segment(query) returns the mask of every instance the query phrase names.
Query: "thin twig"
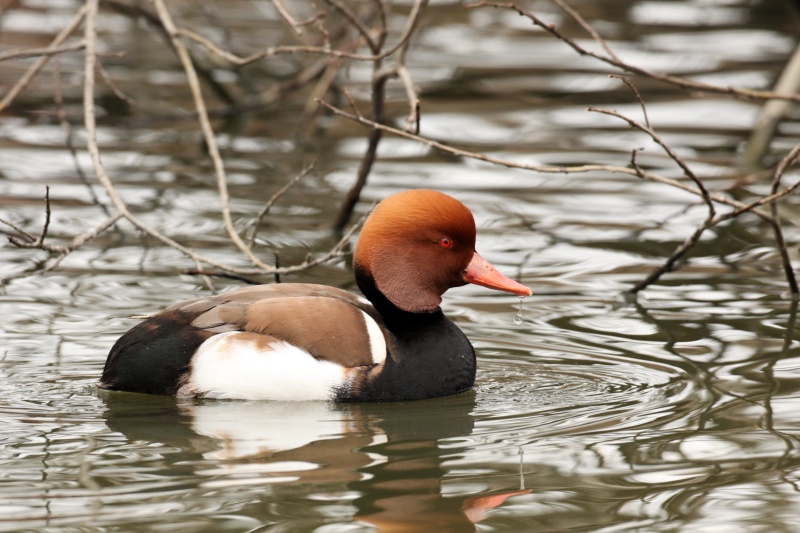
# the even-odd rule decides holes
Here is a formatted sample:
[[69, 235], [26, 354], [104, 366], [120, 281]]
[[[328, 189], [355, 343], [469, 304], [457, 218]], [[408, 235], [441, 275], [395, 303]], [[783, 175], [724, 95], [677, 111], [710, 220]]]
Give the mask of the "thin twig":
[[590, 34], [595, 41], [602, 47], [611, 58], [621, 63], [621, 60], [608, 44], [590, 24], [576, 11], [572, 7], [562, 0], [551, 0], [555, 3], [571, 16], [586, 32]]
[[415, 86], [406, 66], [407, 53], [411, 41], [410, 37], [420, 23], [421, 16], [428, 3], [428, 0], [419, 0], [414, 3], [412, 10], [407, 19], [404, 34], [408, 35], [403, 45], [398, 52], [395, 63], [395, 73], [401, 81], [405, 91], [409, 107], [409, 112], [406, 119], [406, 128], [414, 133], [418, 133], [420, 128], [419, 124], [420, 120], [419, 111], [420, 105]]
[[86, 188], [94, 204], [99, 206], [106, 215], [110, 217], [111, 215], [110, 211], [106, 205], [100, 201], [94, 189], [84, 171], [80, 163], [74, 143], [73, 129], [67, 117], [63, 98], [60, 59], [56, 58], [53, 65], [53, 77], [54, 99], [56, 106], [56, 115], [65, 134], [65, 144], [71, 156], [76, 173], [80, 181]]
[[396, 73], [402, 84], [406, 93], [406, 97], [410, 109], [405, 121], [406, 124], [405, 129], [415, 134], [419, 134], [420, 128], [420, 101], [417, 95], [414, 83], [406, 66], [397, 66]]
[[[34, 63], [0, 101], [0, 112], [6, 109], [11, 103], [36, 75], [47, 63], [50, 59], [50, 55], [43, 55]], [[59, 47], [64, 40], [78, 28], [86, 15], [88, 6], [84, 5], [78, 11], [69, 24], [61, 30], [50, 44], [49, 49], [55, 49]], [[86, 44], [84, 40], [84, 49]]]
[[123, 101], [129, 105], [133, 105], [137, 102], [133, 98], [125, 94], [116, 84], [102, 65], [98, 61], [97, 66], [102, 79], [107, 87], [112, 91], [117, 98]]
[[618, 79], [624, 83], [634, 94], [642, 110], [643, 117], [645, 124], [649, 129], [651, 126], [648, 115], [646, 107], [643, 98], [638, 90], [634, 84], [626, 77], [621, 75], [615, 74], [610, 74], [609, 77], [611, 78]]
[[253, 228], [248, 245], [252, 250], [262, 221], [273, 205], [288, 191], [296, 184], [313, 170], [315, 163], [313, 162], [305, 167], [288, 182], [275, 192], [264, 205], [257, 215], [253, 224]]
[[617, 112], [609, 109], [590, 107], [588, 111], [612, 116], [620, 119], [626, 122], [631, 126], [649, 135], [656, 143], [660, 145], [671, 159], [682, 169], [684, 173], [697, 187], [709, 211], [709, 216], [713, 218], [715, 211], [714, 205], [710, 195], [707, 189], [703, 183], [683, 160], [656, 132], [649, 127], [644, 125]]
[[317, 3], [312, 1], [312, 4], [315, 10], [316, 14], [313, 20], [314, 25], [320, 33], [324, 47], [330, 49], [333, 47], [330, 34], [326, 24], [327, 20], [327, 16], [325, 12]]
[[[369, 132], [368, 145], [359, 165], [356, 180], [346, 195], [339, 210], [332, 226], [335, 231], [340, 231], [346, 226], [356, 206], [376, 158], [377, 148], [382, 137], [383, 129], [375, 127]], [[378, 124], [383, 120], [385, 88], [387, 78], [382, 76], [373, 79], [372, 94], [372, 122]]]
[[223, 49], [205, 37], [194, 31], [186, 28], [177, 28], [176, 35], [187, 38], [204, 47], [212, 53], [234, 65], [241, 66], [247, 65], [264, 58], [285, 54], [317, 54], [346, 57], [353, 59], [372, 60], [373, 56], [359, 55], [337, 50], [331, 50], [326, 47], [306, 45], [285, 45], [265, 48], [246, 56], [240, 56]]
[[185, 274], [195, 276], [212, 277], [216, 277], [238, 281], [240, 281], [252, 285], [259, 285], [263, 282], [227, 272], [202, 270], [202, 269], [197, 268], [195, 269], [189, 269], [185, 271]]
[[[782, 229], [779, 222], [779, 206], [777, 201], [773, 201], [770, 205], [772, 215], [774, 220], [772, 224], [777, 246], [781, 257], [783, 269], [793, 295], [797, 296], [800, 292], [797, 281], [788, 251]], [[771, 189], [772, 196], [777, 193], [781, 183], [784, 172], [791, 166], [795, 164], [800, 153], [800, 144], [797, 144], [787, 156], [783, 158], [776, 170], [774, 178], [772, 182]]]
[[[53, 253], [67, 255], [82, 246], [102, 233], [112, 226], [124, 216], [119, 213], [106, 219], [96, 226], [74, 237], [70, 243], [66, 245], [55, 245], [47, 243], [44, 238], [48, 235], [45, 226], [40, 237], [34, 240], [29, 239], [30, 235], [25, 233], [27, 242], [20, 242], [16, 239], [9, 237], [9, 241], [16, 247], [28, 249], [37, 249]], [[49, 207], [46, 217], [46, 225], [49, 224]]]
[[67, 250], [72, 251], [78, 249], [86, 243], [92, 240], [116, 224], [123, 217], [123, 213], [116, 213], [106, 219], [95, 227], [90, 229], [75, 237], [66, 248]]
[[194, 263], [196, 264], [195, 272], [199, 273], [195, 275], [198, 275], [205, 286], [212, 294], [216, 294], [217, 290], [216, 289], [211, 281], [210, 277], [204, 273], [200, 273], [201, 269], [201, 265], [198, 260]]
[[697, 243], [704, 232], [712, 226], [711, 222], [708, 217], [702, 224], [675, 249], [669, 257], [662, 265], [655, 269], [644, 279], [634, 285], [629, 291], [631, 294], [635, 294], [657, 281], [664, 274], [675, 270], [677, 262]]
[[52, 46], [40, 48], [32, 48], [9, 50], [4, 52], [0, 52], [0, 62], [12, 59], [22, 59], [34, 57], [47, 57], [64, 53], [81, 50], [85, 47], [85, 42], [81, 40], [76, 42], [57, 46]]
[[[395, 44], [382, 52], [375, 54], [358, 54], [342, 50], [338, 50], [323, 46], [290, 45], [267, 47], [246, 56], [242, 56], [232, 53], [221, 48], [208, 39], [196, 32], [186, 28], [175, 28], [173, 35], [185, 37], [204, 47], [214, 54], [235, 65], [246, 65], [264, 58], [281, 54], [295, 54], [299, 53], [327, 55], [371, 62], [379, 61], [391, 55], [406, 46], [416, 26], [416, 22], [412, 25], [407, 25]], [[374, 39], [381, 47], [386, 35], [384, 27]], [[410, 16], [418, 17], [416, 7], [421, 1], [417, 0]]]
[[[12, 222], [1, 217], [0, 218], [0, 223], [4, 224], [8, 226], [21, 235], [22, 239], [23, 237], [27, 243], [32, 243], [36, 241], [36, 238], [32, 235]], [[12, 235], [7, 236], [10, 242], [15, 237]]]
[[[760, 198], [749, 203], [738, 206], [736, 210], [719, 216], [720, 221], [727, 220], [753, 210], [764, 205], [771, 204], [784, 197], [792, 193], [800, 187], [800, 178], [796, 182], [782, 190]], [[776, 177], [781, 176], [788, 167], [794, 165], [800, 155], [800, 145], [797, 145], [784, 157], [776, 168], [773, 180], [773, 184]], [[768, 217], [761, 217], [771, 223], [776, 219], [771, 215]]]
[[552, 24], [545, 22], [532, 13], [514, 3], [506, 3], [483, 1], [467, 5], [468, 8], [489, 7], [509, 9], [514, 11], [530, 20], [537, 26], [543, 29], [566, 44], [579, 54], [592, 57], [619, 69], [683, 88], [728, 95], [738, 98], [752, 100], [760, 100], [779, 99], [800, 102], [800, 94], [782, 94], [770, 91], [715, 85], [681, 77], [652, 72], [638, 66], [593, 52], [583, 47], [572, 39], [564, 35]]
[[[370, 32], [370, 29], [366, 27], [350, 8], [339, 0], [324, 0], [330, 5], [340, 12], [345, 18], [358, 32], [362, 36], [374, 56], [380, 53], [381, 43], [382, 39], [381, 32], [379, 32], [376, 40]], [[383, 32], [385, 35], [385, 26]]]
[[[527, 164], [452, 147], [438, 141], [383, 124], [379, 124], [359, 114], [350, 113], [321, 100], [319, 103], [335, 114], [364, 125], [387, 132], [397, 136], [418, 142], [438, 151], [459, 157], [467, 158], [505, 167], [544, 173], [561, 174], [573, 174], [597, 171], [616, 173], [640, 177], [649, 181], [665, 184], [695, 195], [702, 197], [702, 192], [698, 189], [676, 180], [650, 172], [621, 166], [596, 164], [571, 166], [556, 166]], [[710, 192], [709, 197], [715, 202], [722, 204], [745, 209], [766, 220], [773, 219], [770, 214], [758, 209], [759, 205], [749, 205], [726, 196]]]
[[43, 225], [42, 231], [36, 242], [39, 243], [44, 243], [47, 237], [51, 219], [51, 212], [50, 195], [49, 197], [50, 188], [48, 184], [45, 187], [45, 221]]
[[[30, 234], [24, 233], [27, 242], [21, 242], [11, 236], [8, 237], [9, 242], [15, 246], [21, 248], [37, 248], [44, 249], [43, 245], [47, 237], [48, 232], [51, 219], [51, 208], [49, 194], [49, 185], [46, 185], [44, 198], [45, 204], [45, 218], [40, 236], [33, 240]], [[10, 223], [6, 222], [7, 224], [11, 225]]]
[[38, 275], [55, 270], [67, 256], [67, 254], [61, 254], [49, 262], [45, 261], [41, 264], [25, 270], [8, 275], [0, 279], [0, 288], [4, 288], [12, 281], [22, 279], [36, 275]]
[[[380, 60], [374, 61], [372, 84], [372, 106], [371, 115], [373, 123], [382, 123], [384, 119], [386, 85], [390, 77], [397, 75], [399, 71], [404, 70], [407, 50], [413, 33], [427, 4], [427, 0], [415, 0], [406, 22], [395, 63], [392, 67], [382, 69]], [[336, 216], [333, 226], [334, 231], [340, 231], [346, 226], [359, 199], [377, 156], [377, 149], [382, 137], [382, 128], [373, 128], [369, 135], [367, 148], [360, 163], [354, 184], [348, 191]], [[410, 81], [410, 77], [406, 77], [404, 84], [409, 99], [410, 111], [406, 126], [413, 131], [418, 131], [419, 118], [417, 113], [419, 105], [413, 85]]]
[[210, 121], [197, 74], [187, 48], [177, 36], [175, 24], [163, 0], [153, 0], [160, 19], [181, 62], [191, 91], [206, 145], [207, 150], [214, 166], [223, 219], [228, 236], [237, 248], [256, 266], [265, 270], [269, 270], [272, 268], [257, 258], [235, 229], [231, 213], [226, 173], [224, 166]]
[[279, 14], [289, 25], [297, 36], [301, 36], [303, 33], [301, 27], [302, 25], [296, 21], [284, 6], [281, 0], [272, 0], [272, 3], [276, 10]]
[[216, 261], [203, 257], [148, 226], [133, 215], [117, 192], [102, 163], [99, 147], [97, 142], [96, 119], [96, 111], [94, 103], [94, 99], [96, 56], [95, 52], [96, 42], [96, 24], [98, 5], [98, 0], [87, 0], [85, 6], [86, 10], [85, 37], [86, 43], [84, 73], [84, 124], [86, 129], [87, 147], [96, 176], [120, 215], [124, 217], [142, 231], [150, 235], [194, 260], [228, 270], [226, 266]]

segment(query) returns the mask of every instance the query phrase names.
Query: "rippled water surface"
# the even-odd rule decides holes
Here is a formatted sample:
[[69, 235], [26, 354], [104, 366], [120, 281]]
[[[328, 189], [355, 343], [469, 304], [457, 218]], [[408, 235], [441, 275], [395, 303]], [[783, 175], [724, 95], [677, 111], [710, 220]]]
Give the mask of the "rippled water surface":
[[[195, 277], [181, 274], [195, 264], [123, 224], [70, 255], [54, 272], [14, 279], [0, 296], [0, 531], [340, 532], [587, 531], [796, 531], [800, 522], [800, 357], [795, 313], [768, 227], [752, 216], [707, 233], [687, 265], [633, 299], [622, 296], [704, 220], [692, 197], [668, 187], [603, 172], [568, 175], [533, 174], [439, 154], [412, 141], [386, 136], [358, 211], [398, 189], [429, 186], [450, 193], [471, 207], [479, 227], [478, 250], [500, 269], [534, 288], [517, 325], [518, 298], [473, 286], [450, 290], [442, 305], [475, 344], [480, 367], [474, 392], [423, 402], [369, 405], [216, 401], [179, 402], [175, 399], [99, 391], [95, 385], [111, 344], [142, 315], [209, 290]], [[489, 8], [465, 10], [459, 3], [433, 2], [407, 59], [422, 99], [422, 134], [471, 150], [533, 164], [629, 164], [631, 149], [642, 148], [638, 163], [675, 179], [682, 173], [651, 141], [614, 119], [585, 111], [599, 105], [638, 117], [639, 103], [600, 63], [578, 55], [511, 11]], [[104, 69], [137, 103], [125, 107], [101, 86], [99, 139], [106, 168], [131, 209], [159, 230], [213, 257], [246, 266], [225, 237], [211, 165], [201, 143], [182, 74], [160, 38], [144, 24], [105, 7], [99, 25], [105, 45]], [[313, 159], [316, 168], [272, 208], [263, 225], [257, 253], [271, 261], [276, 248], [287, 265], [336, 243], [328, 228], [366, 147], [366, 130], [339, 118], [310, 119], [302, 112], [310, 93], [302, 92], [286, 101], [216, 124], [228, 173], [234, 216], [242, 228], [274, 192]], [[572, 2], [624, 59], [656, 71], [748, 87], [769, 87], [794, 49], [800, 13], [788, 0]], [[54, 117], [52, 72], [46, 71], [0, 119], [0, 217], [36, 234], [42, 226], [45, 184], [52, 200], [51, 239], [67, 239], [105, 218], [91, 194], [108, 203], [100, 187], [83, 184], [75, 164], [91, 175], [80, 126], [80, 52], [61, 57], [65, 110], [75, 124], [76, 161], [65, 147], [65, 132]], [[758, 113], [758, 104], [712, 95], [700, 97], [640, 78], [651, 123], [713, 188], [723, 188], [741, 175], [738, 156]], [[228, 42], [241, 53], [291, 39], [267, 2], [168, 3], [178, 21], [199, 28], [226, 26]], [[66, 1], [10, 3], [0, 19], [2, 49], [47, 45], [79, 5]], [[283, 278], [355, 289], [346, 260]], [[22, 272], [47, 256], [0, 243], [0, 277]], [[595, 46], [555, 4], [537, 1], [524, 4], [589, 47]], [[369, 69], [358, 63], [341, 76], [366, 110]], [[245, 70], [254, 82], [288, 75], [292, 64], [279, 58]], [[778, 156], [796, 143], [797, 124], [788, 120], [771, 147]], [[3, 92], [20, 77], [30, 61], [0, 62]], [[390, 85], [392, 117], [405, 113], [400, 85]], [[797, 265], [798, 224], [784, 228]], [[790, 219], [800, 208], [796, 195], [783, 205]], [[238, 282], [216, 279], [219, 291]], [[314, 119], [323, 127], [308, 137]]]

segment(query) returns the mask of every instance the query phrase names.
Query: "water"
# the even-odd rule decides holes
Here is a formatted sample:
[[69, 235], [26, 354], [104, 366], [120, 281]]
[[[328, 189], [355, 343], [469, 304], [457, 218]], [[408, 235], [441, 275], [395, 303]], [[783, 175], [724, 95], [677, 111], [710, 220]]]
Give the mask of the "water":
[[514, 318], [514, 324], [516, 325], [520, 325], [524, 322], [523, 311], [523, 305], [525, 297], [519, 297], [519, 305], [518, 310]]
[[[472, 209], [479, 227], [478, 250], [505, 274], [533, 287], [523, 309], [515, 297], [472, 286], [450, 290], [443, 308], [469, 336], [478, 352], [479, 372], [474, 392], [417, 403], [346, 405], [219, 401], [180, 402], [175, 399], [98, 391], [96, 383], [111, 344], [142, 315], [208, 290], [199, 278], [179, 274], [195, 265], [123, 224], [69, 256], [55, 272], [14, 280], [0, 297], [0, 531], [338, 532], [343, 531], [664, 531], [795, 531], [800, 518], [800, 347], [796, 339], [797, 306], [790, 301], [768, 228], [753, 217], [707, 233], [687, 265], [631, 300], [622, 293], [651, 270], [704, 219], [704, 208], [686, 208], [695, 200], [670, 188], [601, 172], [565, 176], [528, 173], [438, 155], [414, 143], [388, 136], [358, 210], [399, 189], [426, 186], [454, 194]], [[434, 4], [408, 60], [423, 93], [422, 132], [439, 140], [500, 157], [547, 164], [628, 163], [631, 149], [644, 147], [638, 162], [667, 176], [680, 177], [680, 170], [645, 138], [616, 121], [584, 110], [598, 104], [639, 118], [640, 109], [627, 88], [510, 12], [486, 8], [466, 12], [454, 4]], [[139, 103], [125, 110], [104, 99], [100, 133], [104, 162], [126, 201], [147, 223], [214, 258], [245, 266], [224, 237], [211, 165], [202, 151], [194, 120], [174, 110], [191, 108], [171, 56], [143, 25], [103, 10], [104, 42], [129, 56], [103, 58], [108, 73]], [[236, 219], [243, 228], [268, 198], [313, 159], [315, 169], [271, 209], [262, 226], [257, 252], [270, 261], [276, 248], [289, 265], [337, 241], [326, 229], [353, 178], [365, 145], [365, 131], [341, 120], [324, 121], [325, 130], [308, 139], [303, 95], [218, 126]], [[573, 2], [626, 59], [674, 74], [691, 74], [713, 82], [756, 86], [774, 78], [794, 47], [796, 14], [786, 2]], [[42, 225], [44, 186], [50, 184], [52, 239], [66, 239], [103, 219], [64, 144], [64, 134], [51, 113], [52, 79], [46, 72], [14, 109], [0, 117], [0, 216], [36, 234]], [[717, 189], [737, 176], [737, 156], [758, 111], [756, 104], [710, 95], [700, 100], [665, 86], [637, 79], [653, 126]], [[243, 51], [259, 48], [283, 26], [263, 6], [237, 1], [198, 10], [170, 2], [176, 18], [201, 29], [224, 22]], [[47, 6], [23, 3], [3, 14], [3, 46], [44, 46], [76, 9], [67, 1]], [[282, 278], [286, 281], [316, 282], [355, 289], [346, 260]], [[3, 244], [0, 277], [29, 268], [46, 256]], [[80, 78], [65, 75], [67, 110], [79, 125]], [[278, 60], [248, 70], [254, 80], [286, 75], [292, 63]], [[20, 76], [25, 62], [0, 62], [0, 80], [5, 86]], [[571, 25], [550, 3], [530, 2], [530, 7], [554, 22]], [[791, 120], [772, 146], [776, 154], [795, 144]], [[81, 68], [79, 53], [62, 58], [64, 73]], [[797, 225], [785, 224], [786, 234], [796, 261]], [[355, 88], [369, 77], [362, 65], [349, 72]], [[799, 203], [795, 194], [782, 207], [790, 218]], [[216, 278], [217, 290], [238, 283]], [[87, 171], [89, 159], [81, 152], [77, 163]]]

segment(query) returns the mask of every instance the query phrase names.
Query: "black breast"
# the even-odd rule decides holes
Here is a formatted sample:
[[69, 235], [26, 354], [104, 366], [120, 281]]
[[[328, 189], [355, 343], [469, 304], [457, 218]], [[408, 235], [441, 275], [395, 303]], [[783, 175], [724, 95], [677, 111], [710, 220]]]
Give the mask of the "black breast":
[[392, 319], [386, 321], [392, 335], [390, 341], [389, 356], [384, 364], [371, 370], [357, 390], [352, 390], [345, 401], [393, 401], [416, 400], [450, 395], [468, 390], [473, 386], [476, 374], [476, 360], [473, 347], [461, 330], [439, 310], [433, 313], [414, 314], [403, 325]]
[[476, 373], [476, 359], [473, 347], [464, 333], [437, 308], [434, 312], [409, 312], [399, 309], [378, 290], [372, 277], [356, 267], [355, 272], [358, 285], [380, 315], [391, 336], [387, 339], [389, 344], [389, 355], [384, 364], [373, 368], [342, 401], [396, 401], [424, 399], [449, 395], [469, 390], [474, 384]]

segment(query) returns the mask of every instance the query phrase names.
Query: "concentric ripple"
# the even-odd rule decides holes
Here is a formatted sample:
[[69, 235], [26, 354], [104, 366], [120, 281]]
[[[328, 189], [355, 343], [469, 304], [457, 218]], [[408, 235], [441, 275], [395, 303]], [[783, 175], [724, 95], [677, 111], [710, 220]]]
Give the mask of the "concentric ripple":
[[519, 359], [494, 358], [482, 360], [477, 392], [480, 400], [475, 412], [479, 420], [477, 426], [509, 443], [509, 431], [517, 430], [513, 443], [521, 445], [527, 442], [555, 435], [612, 432], [661, 424], [686, 415], [686, 403], [699, 401], [699, 394], [690, 377], [678, 368], [660, 363], [594, 354], [591, 359], [579, 361], [529, 362]]

